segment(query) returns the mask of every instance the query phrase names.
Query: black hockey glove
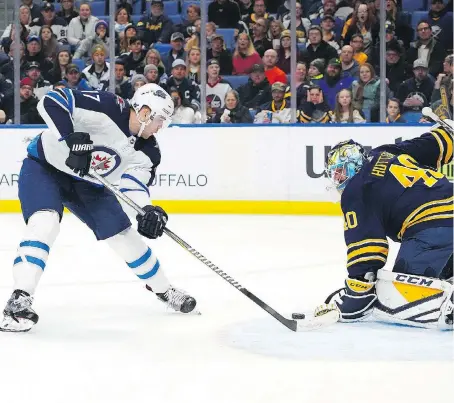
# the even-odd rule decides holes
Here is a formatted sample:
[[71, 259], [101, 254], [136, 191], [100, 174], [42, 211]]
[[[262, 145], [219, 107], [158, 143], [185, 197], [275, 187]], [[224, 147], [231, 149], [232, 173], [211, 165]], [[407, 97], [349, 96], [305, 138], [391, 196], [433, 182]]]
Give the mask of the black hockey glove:
[[148, 205], [142, 208], [147, 213], [142, 217], [139, 213], [136, 218], [138, 222], [138, 232], [143, 236], [151, 239], [155, 239], [163, 235], [163, 231], [165, 227], [168, 220], [168, 217], [166, 213], [161, 207], [157, 206]]
[[69, 156], [66, 160], [66, 165], [70, 168], [77, 174], [81, 177], [88, 175], [91, 164], [91, 155], [93, 151], [93, 141], [91, 141], [89, 133], [79, 132], [75, 132], [67, 136], [65, 140], [70, 150]]
[[377, 297], [375, 290], [375, 281], [362, 278], [361, 279], [347, 278], [345, 281], [345, 287], [332, 293], [328, 297], [325, 302], [327, 304], [335, 302], [341, 312], [341, 322], [346, 322], [362, 320], [372, 313]]

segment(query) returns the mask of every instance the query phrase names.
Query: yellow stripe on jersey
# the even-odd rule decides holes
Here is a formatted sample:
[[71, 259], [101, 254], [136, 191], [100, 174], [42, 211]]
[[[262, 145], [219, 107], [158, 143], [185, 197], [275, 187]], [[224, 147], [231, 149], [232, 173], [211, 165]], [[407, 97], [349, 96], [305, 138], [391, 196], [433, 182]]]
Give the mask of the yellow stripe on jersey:
[[443, 160], [443, 164], [447, 164], [452, 160], [453, 154], [453, 137], [442, 128], [441, 127], [431, 131], [431, 133], [437, 141], [440, 149], [440, 155], [438, 161], [441, 163]]
[[388, 246], [388, 241], [385, 239], [365, 239], [365, 240], [354, 243], [347, 245], [348, 250], [349, 249], [366, 244], [371, 243], [377, 243], [386, 245], [387, 248]]
[[409, 227], [420, 223], [437, 219], [454, 219], [454, 213], [450, 213], [452, 214], [440, 214], [427, 217], [417, 221], [411, 224]]
[[373, 260], [378, 260], [383, 262], [386, 263], [386, 258], [383, 257], [378, 255], [372, 255], [374, 256], [369, 256], [356, 259], [347, 263], [347, 268], [348, 268], [353, 265], [361, 262]]
[[442, 142], [439, 136], [433, 131], [431, 133], [436, 140], [438, 144], [440, 150], [439, 157], [438, 157], [436, 169], [439, 170], [441, 169], [441, 162], [443, 157], [444, 151], [444, 147]]
[[[421, 218], [426, 217], [431, 214], [435, 214], [441, 212], [454, 211], [453, 207], [454, 195], [446, 199], [437, 200], [425, 203], [417, 208], [411, 213], [409, 214], [403, 223], [401, 229], [397, 235], [398, 239], [402, 239], [405, 232], [409, 227], [421, 222]], [[450, 214], [448, 215], [444, 214], [440, 215], [441, 214], [435, 216], [433, 217], [437, 217], [432, 219], [442, 219], [449, 218]], [[446, 209], [442, 209], [441, 207], [446, 207]]]
[[355, 250], [347, 255], [348, 262], [349, 261], [353, 258], [359, 255], [362, 255], [368, 253], [378, 253], [382, 254], [386, 256], [388, 255], [388, 248], [376, 246], [367, 246], [369, 247], [365, 247]]

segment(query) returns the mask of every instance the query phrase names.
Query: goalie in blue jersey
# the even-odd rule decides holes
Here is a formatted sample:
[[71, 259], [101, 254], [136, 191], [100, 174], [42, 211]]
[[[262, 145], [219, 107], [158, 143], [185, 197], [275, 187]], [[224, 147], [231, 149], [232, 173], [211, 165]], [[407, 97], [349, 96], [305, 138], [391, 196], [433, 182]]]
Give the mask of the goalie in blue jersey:
[[[453, 121], [444, 121], [442, 125], [436, 125], [428, 132], [417, 138], [396, 144], [384, 145], [371, 150], [367, 155], [361, 145], [351, 140], [339, 143], [328, 154], [325, 167], [327, 175], [341, 194], [341, 206], [344, 217], [344, 235], [347, 248], [347, 265], [348, 275], [343, 288], [332, 293], [324, 303], [336, 303], [341, 313], [341, 321], [347, 322], [361, 320], [371, 315], [380, 320], [429, 328], [453, 329], [453, 186], [440, 171], [442, 166], [451, 162], [453, 155]], [[383, 270], [388, 254], [388, 239], [402, 243], [392, 271]]]

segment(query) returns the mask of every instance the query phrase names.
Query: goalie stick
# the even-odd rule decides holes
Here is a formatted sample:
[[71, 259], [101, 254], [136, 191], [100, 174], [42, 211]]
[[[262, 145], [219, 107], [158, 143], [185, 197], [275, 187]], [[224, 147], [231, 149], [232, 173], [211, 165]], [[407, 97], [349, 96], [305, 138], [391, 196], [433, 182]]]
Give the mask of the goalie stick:
[[[214, 264], [203, 255], [188, 244], [169, 229], [164, 227], [164, 232], [173, 240], [217, 274], [268, 313], [287, 328], [295, 332], [297, 331], [312, 330], [332, 324], [338, 321], [339, 317], [339, 311], [334, 305], [326, 307], [325, 311], [320, 311], [320, 316], [315, 316], [310, 319], [302, 319], [303, 315], [299, 315], [299, 320], [287, 319], [267, 304]], [[138, 212], [138, 214], [145, 215], [145, 211], [138, 205], [95, 171], [91, 168], [90, 175], [97, 180], [106, 188], [116, 196]]]

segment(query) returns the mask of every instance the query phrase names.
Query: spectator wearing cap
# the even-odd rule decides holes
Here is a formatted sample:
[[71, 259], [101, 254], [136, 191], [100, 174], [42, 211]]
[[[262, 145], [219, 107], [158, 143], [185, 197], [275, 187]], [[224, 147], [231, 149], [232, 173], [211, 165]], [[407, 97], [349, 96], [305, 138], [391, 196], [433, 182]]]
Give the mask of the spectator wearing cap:
[[149, 83], [153, 83], [156, 84], [161, 85], [161, 81], [160, 80], [158, 67], [153, 64], [149, 64], [145, 66], [144, 71], [144, 75]]
[[132, 91], [130, 94], [129, 98], [131, 99], [136, 91], [142, 86], [143, 86], [148, 83], [148, 82], [145, 76], [141, 74], [136, 74], [132, 77], [131, 82], [131, 87]]
[[333, 16], [329, 15], [325, 15], [322, 19], [320, 26], [322, 30], [322, 39], [335, 49], [340, 54], [340, 40], [336, 36], [334, 29], [335, 20]]
[[254, 123], [290, 123], [291, 115], [291, 103], [290, 98], [284, 98], [287, 86], [281, 82], [274, 82], [271, 87], [272, 100], [259, 106], [254, 119]]
[[[291, 34], [289, 30], [284, 30], [281, 35], [280, 44], [279, 48], [277, 51], [277, 61], [276, 66], [280, 69], [286, 74], [290, 74], [291, 70]], [[302, 53], [297, 49], [297, 60], [301, 60], [303, 57]]]
[[[11, 44], [11, 47], [9, 51], [9, 58], [11, 59], [0, 67], [0, 73], [5, 76], [6, 79], [12, 83], [14, 83], [14, 51], [15, 43], [14, 40]], [[25, 77], [25, 66], [27, 62], [25, 55], [25, 44], [22, 42], [20, 42], [20, 76], [21, 78]]]
[[[22, 4], [28, 7], [29, 7], [32, 21], [33, 20], [38, 19], [41, 17], [41, 4], [38, 4], [40, 5], [34, 3], [33, 0], [22, 0]], [[40, 1], [36, 3], [41, 3], [41, 1]]]
[[21, 80], [20, 85], [20, 124], [44, 124], [44, 122], [39, 114], [37, 109], [38, 101], [34, 94], [33, 90], [35, 84], [33, 80], [28, 77], [26, 77]]
[[74, 59], [82, 59], [87, 60], [90, 51], [95, 45], [99, 45], [104, 47], [104, 51], [107, 58], [109, 57], [109, 51], [108, 24], [103, 20], [98, 20], [95, 24], [95, 32], [94, 36], [88, 37], [81, 42], [76, 50], [74, 54]]
[[453, 48], [453, 19], [452, 14], [447, 14], [450, 12], [448, 7], [445, 5], [443, 0], [431, 0], [431, 7], [429, 11], [427, 20], [432, 27], [433, 36], [440, 42], [447, 51], [451, 52]]
[[43, 78], [41, 71], [40, 66], [38, 62], [29, 62], [27, 65], [25, 70], [26, 76], [33, 80], [34, 85], [34, 89], [33, 91], [38, 100], [42, 99], [47, 93], [51, 88], [51, 83]]
[[426, 61], [423, 59], [417, 59], [413, 64], [413, 72], [414, 76], [400, 84], [397, 93], [397, 97], [403, 105], [403, 112], [410, 111], [421, 111], [423, 107], [430, 106], [430, 102], [434, 86], [434, 79], [428, 76], [428, 67]]
[[240, 86], [238, 90], [241, 102], [247, 108], [256, 110], [259, 106], [272, 100], [271, 91], [271, 86], [265, 74], [265, 67], [261, 64], [255, 64], [250, 71], [248, 82]]
[[334, 118], [334, 114], [332, 110], [329, 106], [324, 99], [324, 95], [322, 89], [318, 86], [314, 85], [309, 88], [307, 92], [307, 99], [301, 103], [300, 108], [297, 112], [297, 119], [299, 123], [328, 123], [332, 122]]
[[[311, 23], [309, 19], [303, 17], [303, 8], [300, 2], [296, 2], [296, 33], [297, 39], [299, 43], [305, 43], [307, 39], [307, 33], [311, 26]], [[289, 13], [283, 19], [283, 24], [285, 29], [291, 31], [291, 17]]]
[[41, 66], [43, 74], [47, 74], [48, 71], [52, 68], [52, 64], [45, 56], [42, 50], [41, 45], [41, 41], [39, 37], [40, 36], [30, 35], [27, 41], [26, 50], [26, 58], [27, 62], [34, 62], [32, 61], [38, 62]]
[[163, 58], [163, 62], [166, 69], [166, 73], [169, 75], [171, 74], [172, 66], [173, 62], [178, 59], [182, 59], [185, 60], [187, 55], [184, 49], [184, 35], [179, 32], [174, 32], [171, 36], [170, 40], [171, 48], [167, 54]]
[[353, 49], [350, 45], [346, 45], [342, 47], [340, 55], [340, 60], [342, 64], [342, 77], [350, 76], [356, 79], [359, 77], [359, 65], [357, 61], [353, 59], [354, 53]]
[[[385, 37], [386, 43], [386, 48], [398, 49], [398, 53], [400, 54], [402, 59], [405, 60], [405, 54], [404, 45], [402, 41], [398, 39], [395, 35], [395, 24], [391, 21], [386, 21], [385, 25], [386, 29]], [[380, 52], [381, 44], [379, 38], [372, 51], [369, 61], [374, 67], [379, 72], [380, 60]]]
[[116, 59], [115, 64], [115, 94], [127, 100], [132, 90], [131, 83], [129, 79], [126, 75], [125, 62], [121, 59]]
[[81, 76], [80, 70], [78, 66], [74, 64], [69, 64], [66, 69], [65, 77], [62, 81], [66, 86], [68, 88], [77, 90], [82, 91], [90, 91], [94, 89], [89, 85], [87, 80]]
[[61, 0], [61, 4], [62, 6], [61, 10], [57, 12], [56, 16], [63, 18], [69, 26], [70, 23], [72, 19], [76, 18], [80, 15], [76, 9], [74, 4], [74, 0]]
[[268, 21], [264, 18], [258, 18], [252, 28], [252, 38], [253, 44], [258, 54], [263, 58], [265, 51], [272, 48], [272, 44], [267, 37], [268, 25]]
[[401, 105], [399, 99], [395, 98], [390, 98], [387, 103], [387, 112], [386, 123], [391, 123], [389, 124], [396, 123], [406, 123], [406, 120], [402, 117], [401, 112]]
[[322, 90], [324, 95], [324, 99], [326, 103], [330, 106], [331, 110], [334, 110], [336, 103], [336, 94], [344, 89], [350, 89], [355, 78], [351, 76], [342, 76], [342, 64], [339, 58], [334, 58], [329, 61], [324, 78], [319, 81], [318, 84]]
[[220, 74], [225, 76], [226, 75], [231, 75], [233, 69], [232, 60], [232, 56], [229, 51], [225, 49], [223, 36], [219, 34], [213, 34], [211, 41], [211, 49], [207, 49], [207, 60], [214, 59], [219, 60], [220, 70]]
[[190, 80], [186, 77], [187, 73], [187, 67], [185, 61], [181, 59], [176, 59], [172, 64], [171, 75], [163, 87], [167, 89], [174, 87], [182, 94], [182, 102], [183, 106], [188, 106], [194, 109], [195, 112], [200, 111], [201, 106], [200, 89], [198, 85], [192, 80]]
[[68, 43], [76, 49], [81, 43], [85, 39], [95, 36], [95, 25], [99, 19], [91, 14], [91, 6], [87, 3], [82, 3], [79, 7], [79, 16], [74, 18], [69, 22], [68, 31]]
[[454, 68], [453, 63], [454, 55], [452, 54], [445, 58], [443, 65], [443, 72], [438, 75], [436, 81], [434, 85], [434, 90], [432, 94], [431, 103], [433, 103], [441, 99], [441, 93], [446, 94], [448, 89], [452, 83], [453, 79], [453, 74]]
[[31, 29], [30, 35], [39, 35], [40, 28], [44, 25], [50, 26], [58, 42], [64, 44], [68, 43], [67, 40], [67, 23], [63, 18], [56, 16], [54, 4], [49, 2], [44, 2], [41, 7], [41, 15], [37, 21], [33, 20], [32, 24], [30, 25]]
[[368, 58], [367, 54], [363, 52], [364, 46], [364, 40], [362, 35], [360, 34], [356, 34], [351, 37], [350, 44], [354, 50], [354, 54], [353, 58], [357, 61], [360, 66], [367, 62]]
[[208, 5], [208, 21], [213, 22], [220, 28], [237, 28], [239, 22], [241, 18], [240, 10], [237, 3], [231, 0], [215, 0]]
[[410, 69], [416, 59], [424, 59], [427, 63], [429, 67], [429, 73], [435, 78], [443, 69], [443, 61], [446, 56], [446, 51], [442, 44], [433, 37], [431, 25], [427, 21], [423, 20], [418, 23], [417, 28], [417, 40], [411, 44], [410, 48], [407, 53], [407, 57], [408, 69]]
[[238, 92], [234, 90], [229, 90], [226, 94], [224, 100], [224, 107], [217, 110], [216, 115], [207, 123], [223, 123], [227, 124], [234, 123], [240, 123], [244, 124], [253, 122], [253, 120], [249, 109], [242, 105]]
[[306, 49], [307, 57], [309, 62], [320, 58], [324, 60], [326, 65], [330, 59], [339, 57], [337, 51], [333, 47], [323, 40], [322, 35], [323, 34], [321, 28], [318, 26], [313, 26], [309, 29], [308, 34], [309, 44]]
[[320, 26], [323, 18], [327, 15], [333, 16], [335, 20], [334, 31], [337, 38], [342, 38], [342, 31], [345, 23], [345, 19], [353, 13], [353, 7], [345, 16], [336, 5], [336, 0], [324, 0], [323, 5], [320, 2], [318, 7], [314, 10], [309, 10], [309, 18], [311, 21], [312, 25]]
[[232, 89], [230, 83], [222, 78], [220, 75], [220, 65], [218, 59], [210, 59], [207, 64], [207, 74], [206, 95], [207, 115], [211, 118], [213, 118], [219, 109], [224, 107], [224, 100], [227, 93], [229, 91]]
[[325, 63], [324, 59], [314, 59], [309, 65], [308, 75], [310, 80], [313, 84], [318, 85], [318, 82], [323, 79], [325, 71]]
[[[397, 93], [399, 87], [402, 82], [408, 78], [407, 68], [404, 57], [402, 54], [402, 49], [397, 43], [392, 41], [391, 43], [387, 45], [386, 54], [386, 76], [388, 80], [388, 85], [391, 90], [395, 93]], [[379, 66], [375, 70], [379, 73], [380, 71]]]
[[68, 47], [63, 47], [58, 50], [56, 57], [54, 61], [53, 68], [48, 71], [47, 74], [43, 73], [44, 77], [45, 77], [49, 80], [52, 85], [59, 81], [63, 80], [66, 76], [66, 69], [69, 64], [72, 63], [72, 55]]
[[193, 107], [189, 106], [188, 101], [184, 97], [180, 90], [176, 87], [172, 87], [167, 90], [173, 101], [174, 105], [174, 113], [172, 116], [172, 124], [201, 124], [201, 114], [198, 110], [196, 111]]
[[143, 16], [137, 24], [137, 28], [142, 37], [143, 41], [149, 46], [155, 43], [168, 43], [172, 34], [173, 24], [169, 18], [163, 14], [164, 7], [162, 0], [151, 0], [151, 11], [149, 16]]
[[263, 63], [259, 55], [255, 49], [251, 39], [245, 32], [238, 34], [238, 37], [234, 53], [232, 58], [233, 70], [233, 75], [244, 75], [248, 73], [250, 69], [254, 64], [258, 64]]
[[146, 52], [143, 48], [142, 40], [138, 37], [134, 37], [130, 39], [129, 49], [129, 53], [121, 55], [120, 59], [124, 60], [125, 63], [126, 75], [130, 77], [134, 76], [134, 74], [142, 74], [144, 70], [146, 63]]
[[268, 49], [265, 53], [263, 57], [263, 62], [265, 69], [265, 74], [268, 80], [271, 85], [276, 82], [287, 83], [287, 78], [285, 72], [280, 69], [276, 65], [278, 58], [277, 52], [273, 49]]
[[82, 78], [86, 79], [91, 87], [95, 90], [107, 90], [109, 83], [110, 69], [110, 65], [105, 61], [106, 55], [104, 46], [100, 45], [96, 45], [91, 49], [92, 59], [93, 63], [85, 68], [82, 72]]

